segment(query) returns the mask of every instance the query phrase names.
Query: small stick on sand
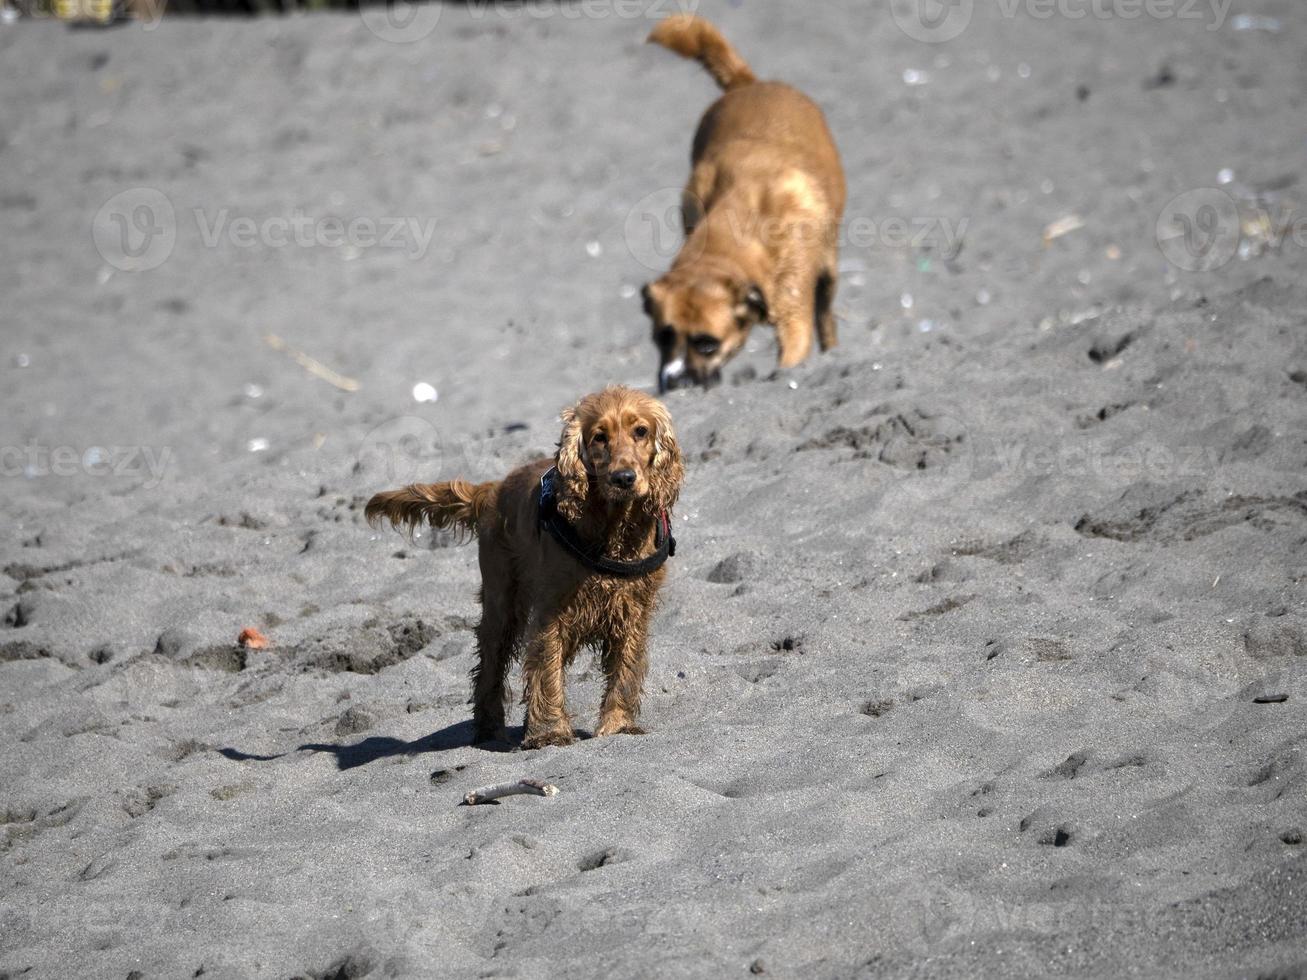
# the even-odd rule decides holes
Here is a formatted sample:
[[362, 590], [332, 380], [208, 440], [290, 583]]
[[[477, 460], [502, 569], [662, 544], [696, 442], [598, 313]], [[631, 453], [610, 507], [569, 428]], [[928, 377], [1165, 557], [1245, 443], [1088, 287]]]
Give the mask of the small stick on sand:
[[1085, 220], [1077, 214], [1069, 214], [1049, 224], [1044, 230], [1042, 238], [1045, 246], [1050, 245], [1052, 241], [1085, 227]]
[[544, 796], [555, 796], [559, 791], [556, 786], [534, 779], [523, 779], [518, 781], [490, 785], [476, 789], [466, 794], [463, 800], [464, 805], [472, 806], [509, 796], [522, 794]]
[[277, 334], [267, 334], [264, 339], [270, 348], [284, 353], [311, 374], [346, 392], [356, 392], [360, 387], [358, 381], [340, 374], [303, 352], [290, 347]]

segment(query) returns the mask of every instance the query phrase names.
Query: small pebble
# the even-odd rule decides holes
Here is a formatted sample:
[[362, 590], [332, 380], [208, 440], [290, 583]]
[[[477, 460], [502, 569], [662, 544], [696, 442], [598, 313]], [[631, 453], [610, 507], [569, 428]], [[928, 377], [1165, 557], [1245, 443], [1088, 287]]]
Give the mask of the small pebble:
[[586, 243], [586, 251], [589, 256], [593, 258], [599, 257], [602, 253], [602, 247], [600, 242], [592, 240]]
[[270, 443], [267, 438], [258, 437], [248, 440], [247, 446], [247, 450], [252, 453], [262, 452], [269, 449]]
[[425, 382], [419, 382], [414, 385], [412, 389], [412, 396], [416, 402], [423, 403], [428, 403], [435, 402], [438, 397], [438, 393], [435, 387]]
[[20, 368], [27, 368], [31, 363], [29, 355], [24, 353], [15, 354], [13, 361], [15, 367]]

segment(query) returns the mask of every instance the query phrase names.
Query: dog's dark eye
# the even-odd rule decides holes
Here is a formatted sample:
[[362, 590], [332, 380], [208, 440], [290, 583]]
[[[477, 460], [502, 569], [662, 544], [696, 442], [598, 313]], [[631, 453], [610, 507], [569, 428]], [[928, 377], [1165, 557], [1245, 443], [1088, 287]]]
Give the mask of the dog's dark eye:
[[655, 337], [656, 343], [661, 347], [665, 349], [673, 347], [676, 341], [677, 334], [674, 328], [670, 326], [664, 326], [656, 332]]
[[602, 432], [596, 432], [592, 438], [592, 442], [600, 445], [607, 444], [608, 438], [606, 434]]
[[698, 353], [704, 356], [711, 356], [717, 353], [720, 348], [720, 342], [717, 338], [704, 334], [700, 334], [691, 338], [691, 344]]
[[634, 430], [634, 434], [638, 439], [642, 439], [647, 436], [649, 431], [647, 427], [643, 425], [637, 425]]

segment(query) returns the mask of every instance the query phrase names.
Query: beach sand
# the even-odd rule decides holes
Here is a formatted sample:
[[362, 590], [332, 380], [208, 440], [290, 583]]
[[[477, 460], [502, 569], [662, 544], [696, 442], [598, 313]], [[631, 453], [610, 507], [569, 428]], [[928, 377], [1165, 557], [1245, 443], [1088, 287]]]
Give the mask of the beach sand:
[[[349, 13], [75, 30], [51, 22], [0, 25], [0, 295], [0, 517], [0, 978], [708, 977], [1301, 977], [1307, 974], [1307, 765], [1303, 713], [1307, 700], [1307, 245], [1304, 177], [1307, 15], [1291, 0], [1171, 17], [1033, 16], [1027, 5], [978, 4], [960, 37], [934, 45], [908, 36], [882, 3], [705, 3], [701, 5], [760, 74], [798, 84], [826, 109], [850, 178], [836, 350], [776, 376], [772, 331], [759, 330], [720, 388], [668, 395], [688, 464], [673, 561], [653, 631], [641, 737], [614, 737], [529, 753], [472, 746], [468, 686], [479, 581], [474, 548], [368, 528], [360, 515], [370, 493], [413, 480], [490, 479], [555, 446], [560, 408], [610, 381], [650, 387], [657, 366], [637, 290], [669, 264], [693, 126], [716, 92], [701, 69], [642, 43], [649, 16], [573, 16], [577, 7], [436, 5], [406, 29]], [[551, 781], [560, 794], [458, 807], [471, 788], [524, 776]], [[584, 656], [569, 674], [569, 704], [583, 727], [595, 724], [601, 677]], [[1176, 251], [1174, 213], [1215, 234], [1210, 250]], [[243, 627], [264, 631], [268, 649], [237, 648]]]

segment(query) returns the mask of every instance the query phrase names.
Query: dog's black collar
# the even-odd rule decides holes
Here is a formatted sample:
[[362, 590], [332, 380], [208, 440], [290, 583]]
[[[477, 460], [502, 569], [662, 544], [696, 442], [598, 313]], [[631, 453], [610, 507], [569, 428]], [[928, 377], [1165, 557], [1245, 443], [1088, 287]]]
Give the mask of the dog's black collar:
[[676, 552], [676, 543], [671, 531], [670, 519], [665, 511], [659, 514], [655, 531], [655, 552], [646, 558], [630, 562], [617, 561], [606, 557], [598, 549], [583, 542], [575, 528], [557, 512], [556, 468], [552, 466], [541, 478], [539, 501], [539, 522], [568, 554], [591, 571], [611, 576], [631, 578], [647, 575], [657, 570]]

